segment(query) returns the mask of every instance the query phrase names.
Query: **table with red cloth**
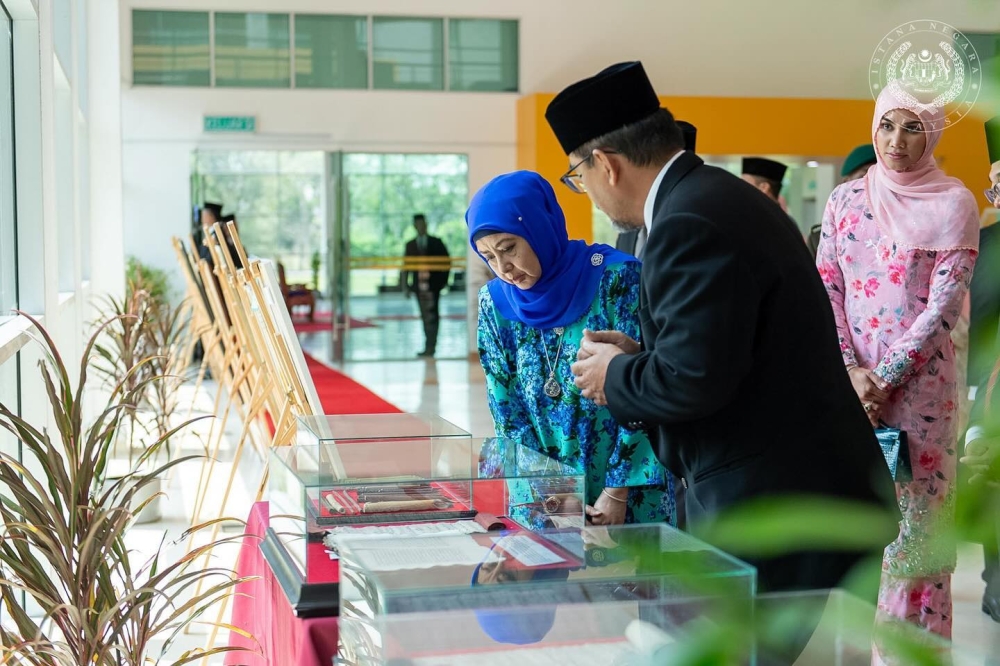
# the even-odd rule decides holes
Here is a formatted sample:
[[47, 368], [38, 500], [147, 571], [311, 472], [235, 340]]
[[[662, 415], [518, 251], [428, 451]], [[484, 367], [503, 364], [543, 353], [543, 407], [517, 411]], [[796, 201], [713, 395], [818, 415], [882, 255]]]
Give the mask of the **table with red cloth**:
[[336, 617], [326, 617], [303, 619], [296, 617], [288, 599], [264, 558], [260, 546], [269, 525], [269, 508], [267, 502], [257, 502], [252, 508], [247, 523], [246, 532], [237, 563], [237, 573], [240, 577], [255, 576], [259, 578], [239, 584], [234, 597], [231, 624], [254, 638], [248, 638], [231, 631], [229, 646], [248, 648], [254, 652], [238, 651], [227, 653], [224, 663], [228, 666], [330, 666], [337, 650], [338, 626]]

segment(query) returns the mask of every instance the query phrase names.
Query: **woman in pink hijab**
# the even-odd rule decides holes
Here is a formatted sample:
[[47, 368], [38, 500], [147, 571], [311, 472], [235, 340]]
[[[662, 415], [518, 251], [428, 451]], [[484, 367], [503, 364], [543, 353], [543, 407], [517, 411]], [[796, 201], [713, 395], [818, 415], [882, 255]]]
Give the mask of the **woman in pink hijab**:
[[974, 197], [959, 180], [946, 176], [935, 164], [933, 153], [945, 126], [943, 110], [920, 104], [897, 86], [885, 88], [876, 103], [872, 134], [877, 160], [864, 177], [842, 184], [832, 192], [824, 214], [817, 264], [834, 309], [844, 361], [856, 391], [874, 427], [881, 422], [908, 432], [913, 481], [895, 485], [902, 514], [899, 537], [884, 552], [878, 611], [908, 620], [948, 638], [952, 627], [951, 575], [955, 565], [955, 550], [947, 535], [954, 518], [958, 400], [955, 352], [949, 335], [962, 310], [978, 251], [978, 209]]

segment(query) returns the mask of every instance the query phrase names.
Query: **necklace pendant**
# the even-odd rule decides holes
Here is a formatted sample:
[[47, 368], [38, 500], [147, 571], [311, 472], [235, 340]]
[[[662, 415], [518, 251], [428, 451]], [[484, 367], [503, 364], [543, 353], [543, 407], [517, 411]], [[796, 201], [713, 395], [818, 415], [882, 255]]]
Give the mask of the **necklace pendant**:
[[547, 396], [554, 399], [560, 397], [562, 393], [562, 388], [554, 376], [554, 373], [550, 373], [542, 388]]

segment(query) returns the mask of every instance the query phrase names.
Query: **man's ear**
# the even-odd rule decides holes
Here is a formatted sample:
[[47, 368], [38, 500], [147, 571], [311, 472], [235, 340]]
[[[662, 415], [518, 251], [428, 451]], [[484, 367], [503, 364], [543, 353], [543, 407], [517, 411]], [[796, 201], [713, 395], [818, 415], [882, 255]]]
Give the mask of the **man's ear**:
[[617, 155], [607, 153], [600, 149], [593, 150], [592, 167], [598, 170], [599, 177], [605, 178], [610, 186], [615, 186], [621, 175], [621, 165]]

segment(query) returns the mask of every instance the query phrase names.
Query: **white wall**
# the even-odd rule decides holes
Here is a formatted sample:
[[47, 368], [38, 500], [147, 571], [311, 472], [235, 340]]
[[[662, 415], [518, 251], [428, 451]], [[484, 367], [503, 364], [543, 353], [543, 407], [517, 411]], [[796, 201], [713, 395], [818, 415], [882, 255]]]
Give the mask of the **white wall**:
[[[909, 19], [935, 18], [965, 29], [1000, 31], [1000, 3], [984, 0], [951, 1], [937, 0], [755, 0], [616, 0], [507, 0], [503, 3], [459, 0], [253, 0], [121, 0], [122, 129], [124, 178], [125, 251], [162, 267], [173, 267], [173, 255], [166, 241], [171, 235], [186, 233], [189, 216], [189, 166], [184, 156], [200, 146], [268, 147], [292, 149], [467, 152], [472, 192], [492, 175], [515, 167], [515, 95], [370, 91], [270, 90], [156, 88], [131, 86], [131, 8], [299, 12], [514, 18], [520, 19], [521, 92], [554, 91], [619, 59], [641, 59], [658, 89], [663, 94], [859, 98], [867, 96], [867, 66], [873, 50], [888, 30]], [[256, 115], [259, 136], [222, 145], [200, 131], [203, 114]]]
[[[218, 147], [401, 152], [457, 152], [469, 155], [471, 193], [495, 174], [514, 169], [516, 157], [515, 95], [429, 92], [133, 88], [131, 84], [131, 12], [132, 8], [474, 17], [517, 18], [520, 22], [520, 81], [522, 94], [555, 91], [616, 61], [641, 59], [659, 92], [671, 95], [852, 98], [868, 97], [867, 69], [872, 52], [887, 32], [904, 21], [933, 17], [962, 29], [1000, 32], [1000, 3], [990, 0], [839, 0], [615, 0], [506, 0], [502, 3], [464, 0], [174, 0], [121, 0], [121, 121], [125, 232], [124, 251], [156, 266], [173, 270], [175, 263], [169, 237], [188, 233], [190, 155], [195, 148]], [[203, 114], [256, 115], [259, 134], [245, 139], [221, 141], [200, 131]], [[474, 331], [470, 331], [470, 348], [474, 350]]]

